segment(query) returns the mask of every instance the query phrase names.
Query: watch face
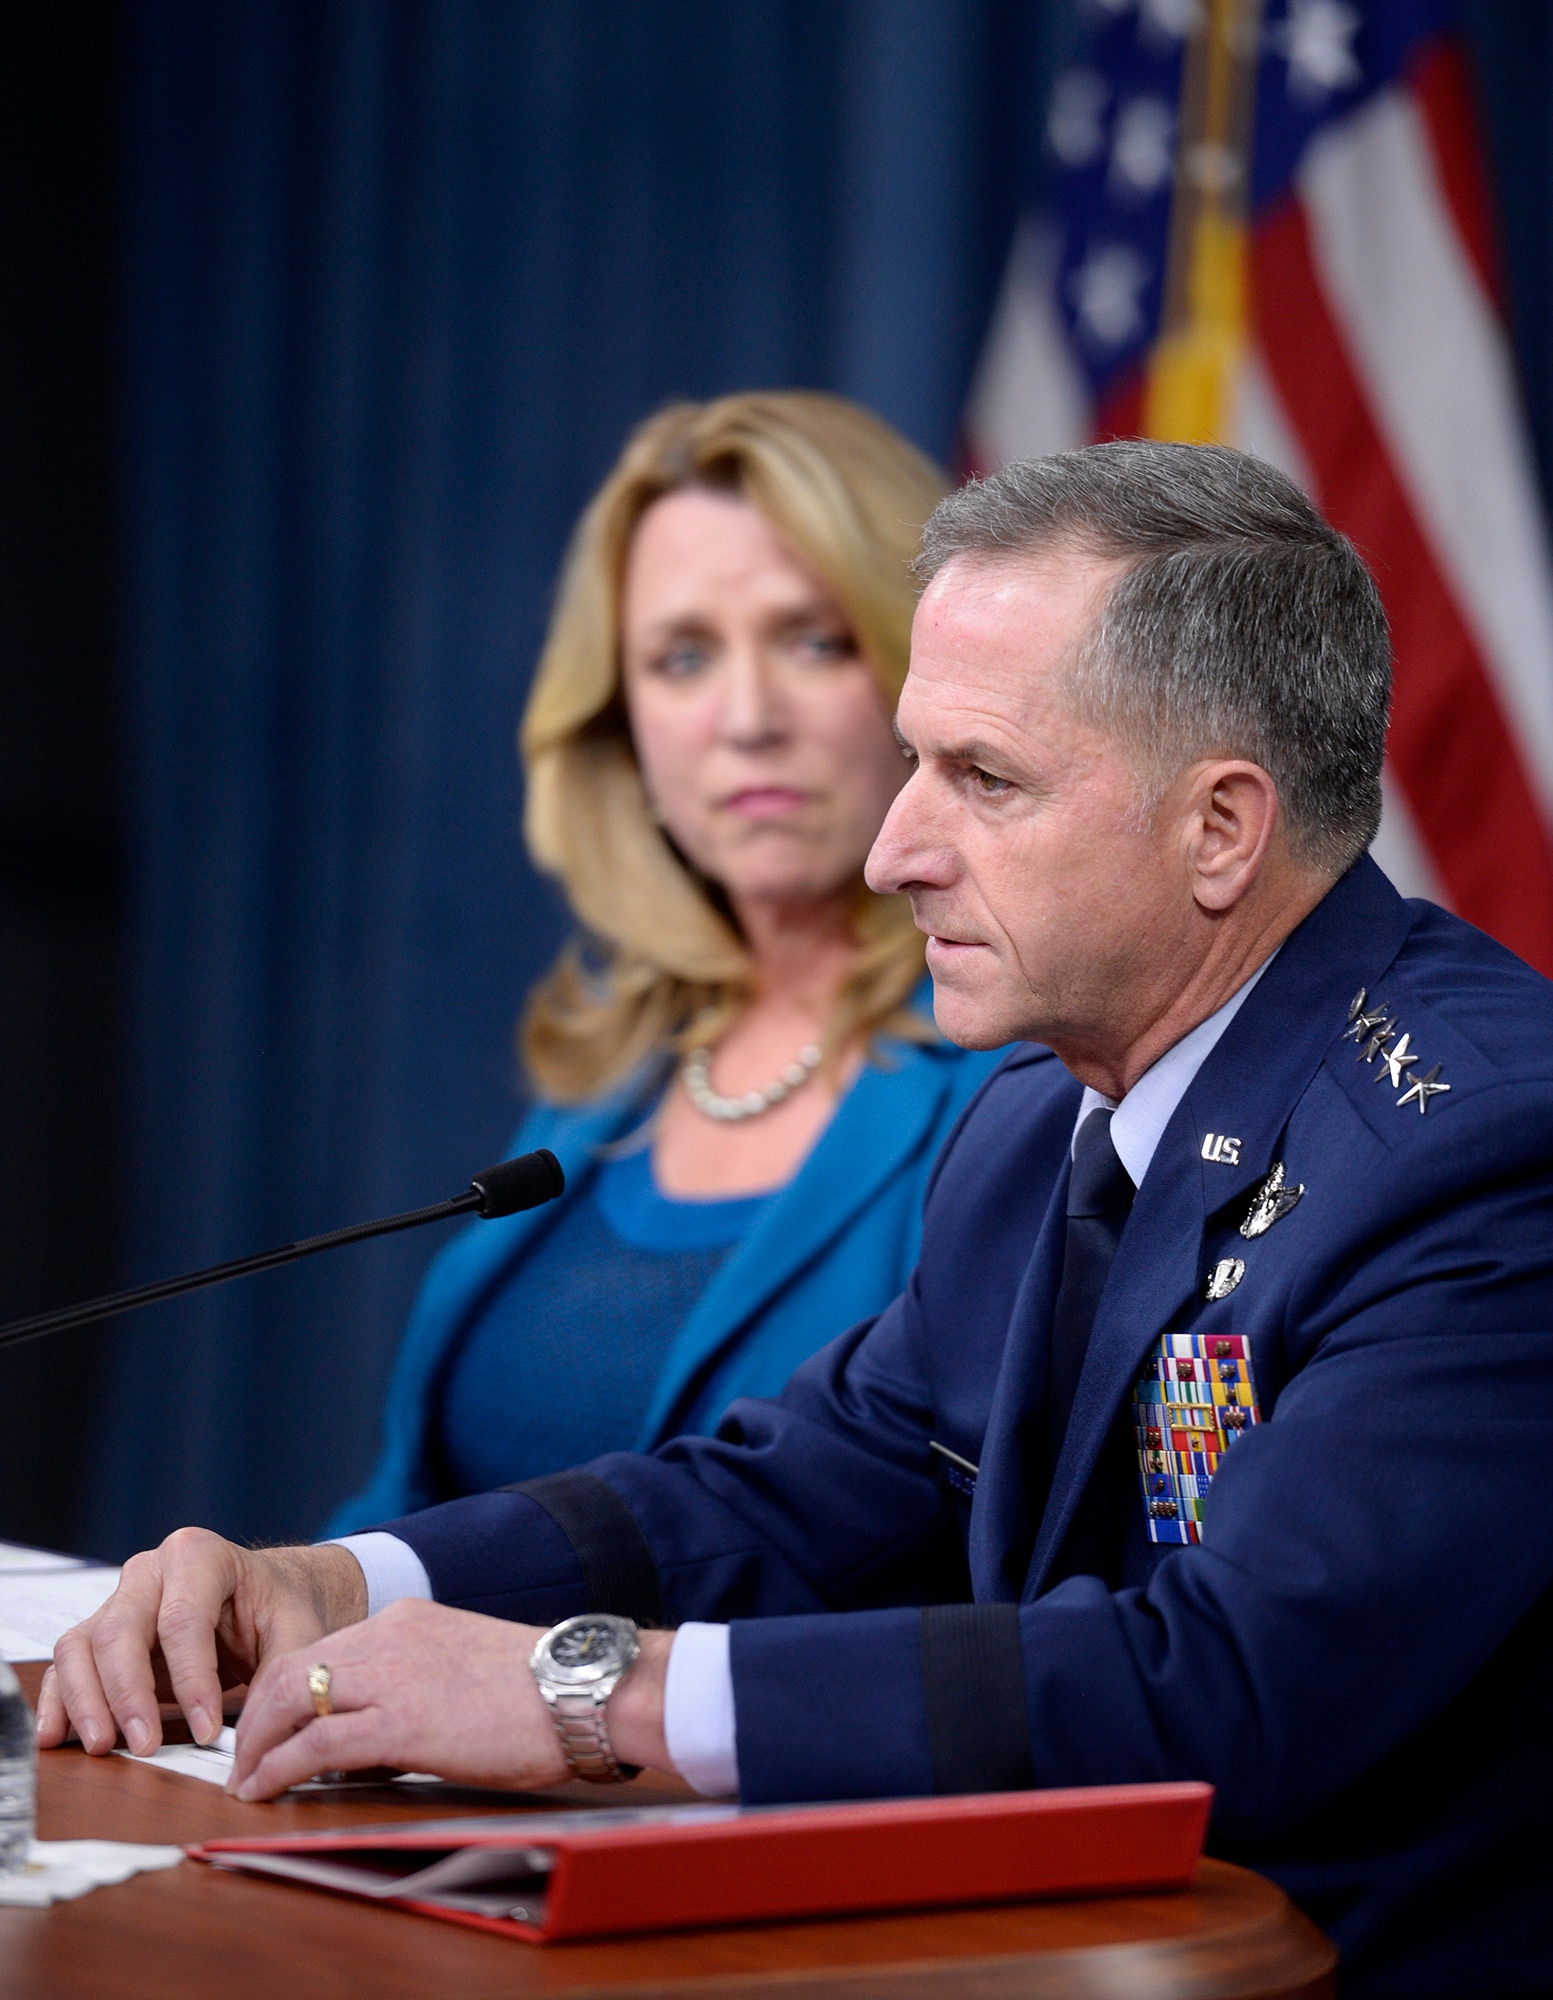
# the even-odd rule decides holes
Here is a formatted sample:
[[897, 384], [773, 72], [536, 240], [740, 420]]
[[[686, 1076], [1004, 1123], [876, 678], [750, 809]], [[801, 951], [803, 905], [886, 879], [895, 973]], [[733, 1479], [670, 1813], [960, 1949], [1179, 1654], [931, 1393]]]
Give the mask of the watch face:
[[583, 1614], [563, 1622], [547, 1635], [539, 1650], [544, 1657], [544, 1665], [550, 1676], [576, 1684], [586, 1684], [623, 1671], [635, 1659], [638, 1650], [630, 1621], [610, 1615]]

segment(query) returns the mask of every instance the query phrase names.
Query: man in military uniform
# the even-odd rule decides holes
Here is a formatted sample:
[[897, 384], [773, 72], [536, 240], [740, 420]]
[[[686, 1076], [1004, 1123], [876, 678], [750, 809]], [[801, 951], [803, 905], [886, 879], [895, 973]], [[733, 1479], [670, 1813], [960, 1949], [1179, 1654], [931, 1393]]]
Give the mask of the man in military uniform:
[[[258, 1674], [240, 1732], [236, 1784], [254, 1798], [324, 1768], [386, 1762], [518, 1785], [649, 1761], [758, 1802], [1195, 1777], [1216, 1785], [1213, 1849], [1273, 1874], [1340, 1943], [1352, 1993], [1511, 1993], [1553, 1989], [1553, 1936], [1542, 1869], [1553, 1673], [1553, 987], [1466, 924], [1395, 893], [1365, 853], [1378, 825], [1390, 654], [1376, 594], [1355, 554], [1276, 472], [1229, 451], [1131, 443], [1020, 465], [947, 499], [927, 528], [911, 671], [897, 719], [912, 769], [869, 862], [874, 887], [908, 894], [928, 943], [941, 1028], [972, 1046], [1019, 1042], [951, 1136], [928, 1199], [920, 1267], [901, 1299], [815, 1356], [776, 1402], [736, 1404], [718, 1433], [434, 1509], [336, 1547], [257, 1553], [190, 1529], [128, 1565], [118, 1596], [61, 1644], [39, 1715], [43, 1741], [154, 1743], [158, 1672], [205, 1735], [219, 1720], [218, 1675]], [[599, 1703], [566, 1694], [591, 1671]]]

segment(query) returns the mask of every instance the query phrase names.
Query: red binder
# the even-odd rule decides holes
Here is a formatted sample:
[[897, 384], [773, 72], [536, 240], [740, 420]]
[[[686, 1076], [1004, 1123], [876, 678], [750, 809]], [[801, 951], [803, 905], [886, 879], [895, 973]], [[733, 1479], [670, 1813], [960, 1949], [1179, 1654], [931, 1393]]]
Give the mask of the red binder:
[[814, 1915], [1184, 1887], [1194, 1878], [1213, 1792], [1205, 1783], [1169, 1783], [748, 1810], [721, 1804], [523, 1813], [267, 1838], [210, 1841], [187, 1850], [215, 1866], [279, 1876], [537, 1942]]

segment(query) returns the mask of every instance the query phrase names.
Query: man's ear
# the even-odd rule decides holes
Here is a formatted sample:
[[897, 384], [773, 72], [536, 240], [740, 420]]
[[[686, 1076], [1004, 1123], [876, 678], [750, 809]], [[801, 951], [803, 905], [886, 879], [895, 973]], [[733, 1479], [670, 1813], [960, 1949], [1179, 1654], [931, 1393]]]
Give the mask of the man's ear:
[[1202, 910], [1216, 912], [1230, 909], [1247, 893], [1264, 868], [1279, 818], [1279, 799], [1274, 781], [1262, 767], [1245, 760], [1217, 760], [1195, 766], [1184, 819], [1185, 850], [1194, 898]]

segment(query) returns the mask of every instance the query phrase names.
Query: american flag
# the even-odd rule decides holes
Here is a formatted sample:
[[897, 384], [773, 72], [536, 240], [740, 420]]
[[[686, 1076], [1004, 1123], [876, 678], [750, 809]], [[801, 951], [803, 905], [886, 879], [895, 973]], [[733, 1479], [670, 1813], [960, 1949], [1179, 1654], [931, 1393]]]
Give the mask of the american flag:
[[977, 469], [1107, 436], [1147, 435], [1238, 444], [1287, 470], [1367, 556], [1385, 599], [1396, 647], [1396, 682], [1378, 859], [1401, 890], [1447, 904], [1553, 975], [1553, 575], [1508, 339], [1489, 197], [1464, 48], [1446, 0], [1081, 0], [1089, 42], [1055, 83], [1046, 119], [1050, 200], [1020, 225], [966, 416], [967, 451]]

